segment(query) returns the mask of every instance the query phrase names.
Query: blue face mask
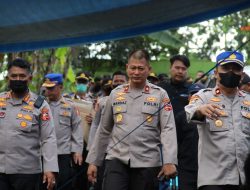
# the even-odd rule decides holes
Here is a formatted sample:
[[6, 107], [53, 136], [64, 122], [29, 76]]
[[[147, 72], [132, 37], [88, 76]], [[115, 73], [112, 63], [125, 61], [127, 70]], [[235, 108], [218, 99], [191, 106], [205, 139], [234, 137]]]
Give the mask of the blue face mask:
[[87, 92], [87, 85], [85, 84], [77, 84], [76, 88], [77, 86], [77, 92], [81, 92], [82, 93]]

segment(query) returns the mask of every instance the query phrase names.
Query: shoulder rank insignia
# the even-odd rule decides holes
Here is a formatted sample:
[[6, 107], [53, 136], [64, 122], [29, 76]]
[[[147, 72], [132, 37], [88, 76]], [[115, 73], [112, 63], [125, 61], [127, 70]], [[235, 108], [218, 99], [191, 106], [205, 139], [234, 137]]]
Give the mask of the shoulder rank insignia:
[[218, 95], [221, 93], [219, 88], [218, 87], [215, 91], [215, 94]]
[[148, 85], [146, 85], [144, 89], [145, 94], [146, 93], [149, 93], [149, 89], [150, 89]]
[[129, 89], [129, 85], [125, 85], [127, 86], [124, 86], [124, 93], [127, 93]]

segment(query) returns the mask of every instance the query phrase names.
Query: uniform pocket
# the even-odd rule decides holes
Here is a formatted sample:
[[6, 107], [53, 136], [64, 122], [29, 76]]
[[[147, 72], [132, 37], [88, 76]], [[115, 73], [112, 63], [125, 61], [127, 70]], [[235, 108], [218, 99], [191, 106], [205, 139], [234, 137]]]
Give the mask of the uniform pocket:
[[242, 123], [241, 124], [242, 130], [245, 134], [250, 135], [250, 114], [249, 112], [241, 111], [242, 118], [241, 121]]
[[143, 106], [142, 108], [143, 120], [144, 121], [145, 121], [144, 125], [151, 126], [157, 126], [158, 124], [159, 119], [158, 118], [159, 113], [157, 113], [158, 109], [158, 107]]
[[117, 105], [113, 106], [113, 112], [114, 120], [116, 124], [125, 124], [127, 119], [126, 116], [127, 116], [126, 112], [127, 114], [127, 105]]
[[227, 121], [225, 120], [229, 118], [225, 117], [224, 118], [220, 118], [216, 120], [210, 120], [210, 119], [208, 120], [209, 126], [211, 132], [219, 132], [228, 131], [229, 129], [228, 124], [224, 121]]
[[59, 115], [59, 123], [63, 125], [70, 126], [71, 122], [71, 112], [69, 111], [64, 110], [60, 110]]

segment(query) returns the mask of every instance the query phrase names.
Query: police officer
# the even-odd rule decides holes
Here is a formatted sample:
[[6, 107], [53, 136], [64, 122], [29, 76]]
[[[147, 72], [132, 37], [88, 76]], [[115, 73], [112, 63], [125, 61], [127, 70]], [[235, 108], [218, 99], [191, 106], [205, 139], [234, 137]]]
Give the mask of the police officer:
[[[89, 150], [94, 141], [95, 135], [100, 123], [102, 114], [101, 114], [103, 111], [106, 104], [107, 99], [111, 92], [111, 90], [115, 88], [120, 85], [127, 83], [128, 78], [126, 74], [127, 73], [125, 73], [121, 71], [115, 71], [112, 76], [112, 80], [103, 80], [102, 88], [103, 90], [103, 97], [99, 98], [97, 103], [95, 107], [96, 112], [95, 117], [92, 123], [90, 130], [88, 142], [88, 150]], [[102, 167], [98, 167], [97, 178], [97, 182], [94, 186], [94, 189], [97, 190], [101, 190], [102, 188], [103, 175], [105, 167], [105, 165], [100, 166]]]
[[[47, 96], [52, 113], [54, 120], [56, 132], [57, 140], [57, 144], [58, 150], [57, 152], [58, 156], [59, 170], [59, 174], [57, 179], [57, 183], [58, 187], [64, 185], [72, 176], [72, 157], [73, 159], [73, 164], [80, 165], [82, 164], [83, 137], [83, 135], [81, 123], [81, 119], [79, 113], [72, 100], [62, 97], [63, 82], [63, 78], [62, 74], [56, 73], [50, 73], [45, 76], [45, 81], [42, 86], [46, 88], [45, 96]], [[63, 188], [65, 190], [71, 190], [72, 186], [69, 182], [68, 185]]]
[[240, 183], [244, 183], [245, 177], [243, 169], [245, 160], [247, 155], [250, 151], [250, 95], [243, 92], [238, 89], [239, 84], [243, 74], [243, 66], [244, 68], [243, 55], [238, 52], [225, 51], [217, 56], [217, 64], [219, 64], [215, 71], [215, 75], [217, 83], [216, 88], [202, 90], [191, 98], [190, 104], [185, 107], [188, 121], [194, 122], [198, 124], [199, 139], [198, 160], [198, 186], [200, 190], [238, 190]]
[[[58, 172], [58, 167], [56, 151], [57, 151], [56, 140], [54, 125], [50, 109], [46, 101], [37, 102], [37, 95], [29, 91], [28, 84], [32, 81], [31, 67], [29, 63], [19, 58], [14, 60], [7, 65], [8, 74], [7, 77], [7, 81], [10, 91], [1, 93], [0, 96], [0, 190], [33, 190], [38, 188], [41, 172], [43, 172], [43, 183], [47, 183], [45, 188], [52, 190], [55, 184], [55, 177], [54, 172]], [[43, 156], [43, 169], [41, 163], [41, 156]]]
[[[175, 124], [171, 105], [166, 92], [161, 88], [150, 83], [146, 80], [150, 72], [151, 68], [149, 64], [149, 56], [147, 52], [143, 50], [135, 50], [129, 55], [128, 64], [126, 65], [127, 73], [130, 79], [129, 85], [121, 85], [112, 91], [106, 104], [103, 113], [100, 126], [97, 131], [95, 141], [89, 152], [87, 159], [89, 166], [87, 174], [90, 181], [95, 183], [96, 179], [97, 167], [101, 165], [105, 152], [107, 152], [105, 173], [104, 174], [103, 189], [129, 190], [147, 190], [158, 189], [158, 184], [157, 177], [163, 176], [172, 177], [176, 176], [177, 149]], [[163, 154], [163, 165], [161, 169], [161, 159], [159, 145], [162, 144]], [[119, 143], [117, 142], [125, 136], [125, 135], [129, 135]], [[139, 125], [140, 127], [134, 130]], [[160, 111], [159, 109], [164, 106]]]

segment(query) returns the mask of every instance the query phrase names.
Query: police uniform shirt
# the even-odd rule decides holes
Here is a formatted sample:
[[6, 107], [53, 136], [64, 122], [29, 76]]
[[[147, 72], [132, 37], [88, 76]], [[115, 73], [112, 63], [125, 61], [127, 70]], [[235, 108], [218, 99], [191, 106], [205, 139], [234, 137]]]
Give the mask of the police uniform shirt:
[[[129, 88], [129, 85], [121, 85], [112, 91], [108, 99], [101, 117], [102, 117], [100, 126], [97, 131], [96, 137], [94, 143], [91, 148], [86, 161], [96, 165], [101, 165], [105, 153], [107, 150], [107, 155], [106, 159], [111, 160], [116, 158], [126, 164], [130, 163], [130, 167], [155, 167], [162, 166], [159, 146], [162, 142], [163, 152], [163, 164], [170, 163], [177, 164], [177, 148], [175, 122], [171, 104], [167, 94], [163, 89], [147, 82], [145, 88], [141, 90], [137, 90]], [[111, 147], [140, 124], [141, 126], [111, 149]], [[158, 112], [157, 112], [161, 107], [165, 107]]]
[[[233, 99], [233, 97], [229, 98], [223, 95], [217, 87], [215, 88], [202, 90], [193, 96], [192, 97], [189, 104], [185, 108], [188, 122], [189, 120], [198, 124], [199, 139], [198, 156], [198, 186], [209, 185], [239, 185], [240, 181], [244, 184], [245, 178], [243, 168], [246, 157], [250, 150], [250, 95], [239, 90]], [[208, 104], [209, 103], [217, 104], [222, 108], [221, 113], [223, 115], [216, 120], [212, 120], [205, 118], [202, 120], [198, 120], [195, 116], [195, 112], [200, 105]]]
[[56, 137], [53, 120], [48, 103], [45, 100], [39, 110], [33, 105], [37, 98], [37, 96], [30, 91], [24, 99], [13, 99], [10, 92], [5, 92], [0, 94], [0, 173], [13, 174], [34, 174], [42, 172], [41, 161], [41, 156], [43, 156], [43, 167], [44, 171], [58, 172]]
[[73, 101], [69, 99], [62, 97], [59, 101], [55, 102], [51, 102], [49, 103], [52, 113], [54, 120], [56, 132], [57, 141], [58, 153], [60, 155], [65, 154], [69, 154], [72, 152], [82, 153], [83, 147], [83, 135], [81, 123], [81, 119], [79, 115], [78, 111], [74, 105]]

